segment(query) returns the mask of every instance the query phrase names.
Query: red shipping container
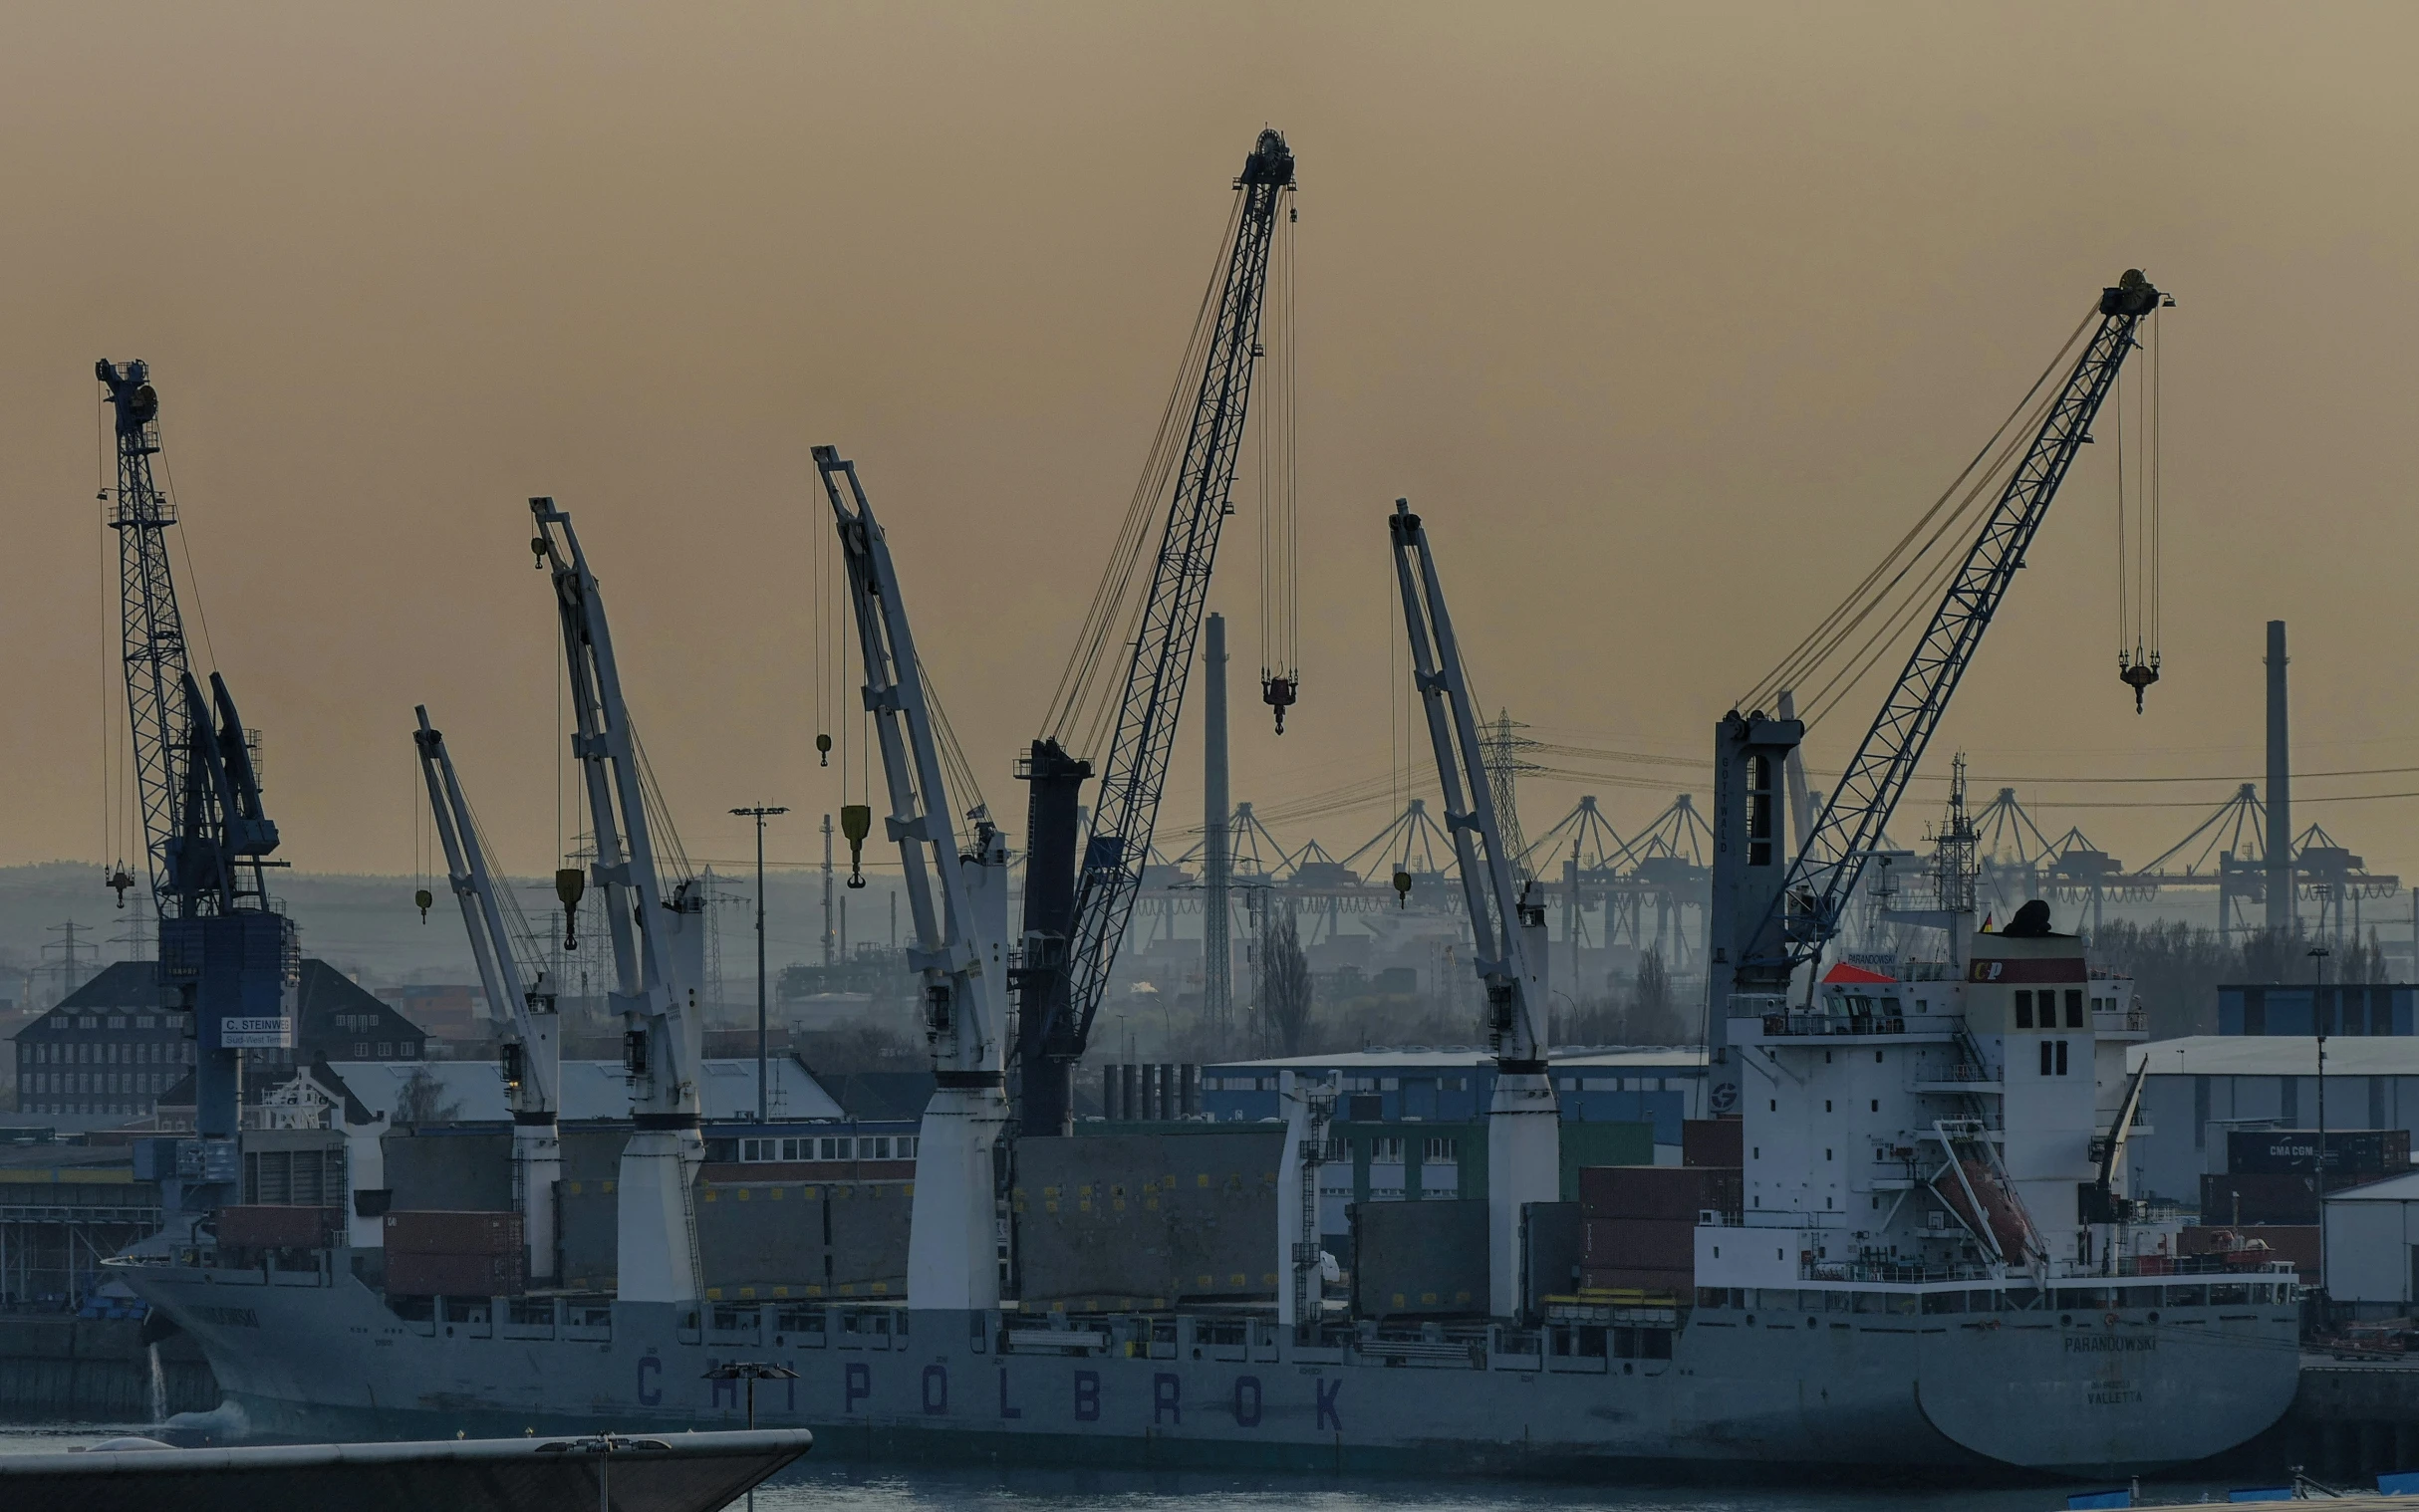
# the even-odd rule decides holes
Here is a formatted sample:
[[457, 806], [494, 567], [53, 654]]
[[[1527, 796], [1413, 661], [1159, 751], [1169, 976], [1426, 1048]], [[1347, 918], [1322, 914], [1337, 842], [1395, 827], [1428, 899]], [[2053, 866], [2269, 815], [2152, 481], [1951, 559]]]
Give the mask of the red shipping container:
[[1743, 1121], [1736, 1119], [1686, 1120], [1682, 1126], [1682, 1164], [1687, 1167], [1740, 1170], [1744, 1163]]
[[518, 1256], [525, 1248], [520, 1214], [509, 1212], [438, 1210], [391, 1210], [384, 1219], [384, 1244], [390, 1255], [400, 1253], [463, 1256]]
[[1739, 1202], [1740, 1174], [1738, 1170], [1680, 1166], [1592, 1166], [1579, 1170], [1579, 1197], [1582, 1215], [1589, 1218], [1642, 1218], [1697, 1222], [1703, 1210], [1735, 1211]]
[[480, 1297], [517, 1294], [524, 1288], [520, 1256], [483, 1256], [388, 1252], [385, 1288], [390, 1295]]
[[1626, 1218], [1590, 1218], [1583, 1221], [1583, 1268], [1615, 1267], [1693, 1272], [1696, 1228], [1694, 1221]]
[[271, 1205], [243, 1205], [220, 1208], [217, 1219], [218, 1242], [221, 1246], [247, 1249], [314, 1248], [324, 1245], [341, 1224], [341, 1210], [311, 1206]]

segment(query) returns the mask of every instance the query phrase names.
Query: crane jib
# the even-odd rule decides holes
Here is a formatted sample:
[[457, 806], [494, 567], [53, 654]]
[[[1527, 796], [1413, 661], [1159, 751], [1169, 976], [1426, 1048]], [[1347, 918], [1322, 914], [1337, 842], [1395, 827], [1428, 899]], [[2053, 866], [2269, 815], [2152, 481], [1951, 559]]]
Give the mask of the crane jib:
[[2070, 466], [2136, 339], [2136, 328], [2165, 298], [2138, 270], [2129, 270], [2118, 284], [2103, 290], [2099, 303], [2100, 325], [2078, 359], [1946, 594], [1774, 898], [1781, 929], [1758, 929], [1748, 963], [1768, 969], [1788, 969], [1814, 958], [1834, 935], [1864, 865], [1883, 832]]
[[1048, 1004], [1047, 1056], [1071, 1063], [1086, 1046], [1143, 877], [1223, 521], [1227, 514], [1259, 348], [1258, 333], [1279, 196], [1294, 185], [1294, 159], [1281, 134], [1263, 129], [1235, 184], [1243, 199], [1220, 280], [1219, 299], [1125, 685], [1109, 754], [1102, 768], [1101, 798], [1077, 880], [1066, 969], [1072, 991]]

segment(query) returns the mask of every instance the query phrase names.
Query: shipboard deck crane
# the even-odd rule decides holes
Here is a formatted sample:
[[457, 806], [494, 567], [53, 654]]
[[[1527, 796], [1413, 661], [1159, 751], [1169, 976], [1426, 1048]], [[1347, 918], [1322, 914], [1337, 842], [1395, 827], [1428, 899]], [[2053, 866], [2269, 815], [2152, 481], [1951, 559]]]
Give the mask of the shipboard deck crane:
[[618, 1294], [622, 1300], [694, 1305], [702, 1291], [690, 1178], [703, 1159], [698, 1082], [702, 1029], [694, 996], [702, 977], [703, 901], [686, 882], [669, 896], [662, 884], [637, 738], [624, 697], [601, 592], [568, 515], [548, 496], [529, 500], [537, 535], [530, 541], [537, 567], [550, 573], [568, 674], [568, 694], [576, 719], [571, 749], [582, 770], [595, 854], [590, 874], [604, 894], [602, 911], [612, 946], [617, 984], [608, 1001], [623, 1018], [635, 1132], [621, 1156], [617, 1210]]
[[[1230, 241], [1185, 373], [1200, 369], [1186, 422], [1174, 421], [1188, 407], [1173, 399], [1146, 487], [1163, 455], [1178, 456], [1157, 555], [1132, 643], [1091, 827], [1079, 861], [1074, 846], [1080, 784], [1094, 774], [1090, 761], [1071, 755], [1059, 734], [1035, 740], [1017, 775], [1028, 781], [1027, 871], [1018, 996], [1019, 1131], [1053, 1136], [1071, 1128], [1071, 1070], [1085, 1052], [1142, 882], [1221, 531], [1229, 506], [1257, 360], [1270, 251], [1282, 198], [1294, 185], [1295, 159], [1281, 132], [1263, 129], [1238, 176]], [[1057, 701], [1062, 723], [1071, 718], [1087, 674], [1117, 642], [1123, 574], [1141, 543], [1139, 512], [1129, 524]]]
[[1805, 732], [1800, 719], [1731, 711], [1717, 728], [1716, 856], [1708, 934], [1714, 951], [1708, 974], [1712, 1100], [1719, 1115], [1736, 1111], [1740, 1082], [1735, 1059], [1727, 1054], [1727, 1021], [1756, 1016], [1785, 999], [1794, 969], [1816, 959], [1837, 933], [1857, 882], [2001, 605], [2137, 338], [2137, 327], [2167, 300], [2137, 269], [2100, 293], [2096, 325], [2038, 422], [1861, 743], [1792, 861], [1779, 820], [1781, 774]]
[[1547, 1069], [1544, 1024], [1548, 951], [1543, 906], [1516, 891], [1515, 856], [1502, 836], [1478, 721], [1433, 555], [1421, 518], [1400, 499], [1388, 525], [1411, 650], [1414, 685], [1425, 712], [1475, 944], [1475, 966], [1486, 992], [1488, 1038], [1496, 1069], [1487, 1119], [1489, 1311], [1507, 1319], [1521, 1310], [1521, 1225], [1526, 1204], [1557, 1201], [1560, 1185], [1558, 1105]]
[[961, 856], [925, 680], [890, 548], [851, 463], [829, 445], [812, 452], [835, 517], [865, 676], [863, 694], [882, 761], [891, 808], [885, 822], [887, 837], [898, 844], [915, 936], [908, 960], [922, 980], [922, 1014], [938, 1085], [923, 1117], [917, 1153], [908, 1261], [908, 1294], [919, 1308], [980, 1311], [999, 1304], [993, 1150], [1007, 1124], [1001, 1010], [1004, 1005], [1007, 866], [1004, 841], [986, 819], [976, 821], [972, 852]]
[[446, 859], [449, 885], [459, 904], [481, 985], [499, 1032], [500, 1070], [513, 1123], [513, 1198], [522, 1216], [529, 1277], [533, 1283], [552, 1282], [555, 1271], [555, 1185], [560, 1177], [558, 1017], [555, 996], [541, 967], [534, 979], [524, 979], [504, 917], [508, 901], [489, 871], [484, 844], [441, 732], [431, 727], [425, 706], [417, 706], [414, 738], [436, 831]]

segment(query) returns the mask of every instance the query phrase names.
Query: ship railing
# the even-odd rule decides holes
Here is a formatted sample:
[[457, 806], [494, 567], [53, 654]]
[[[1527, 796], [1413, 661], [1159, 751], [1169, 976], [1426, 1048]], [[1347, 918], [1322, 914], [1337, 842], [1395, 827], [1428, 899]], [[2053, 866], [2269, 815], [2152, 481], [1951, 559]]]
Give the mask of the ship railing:
[[2261, 1258], [2267, 1251], [2236, 1250], [2197, 1255], [2124, 1255], [2117, 1257], [2113, 1274], [2118, 1277], [2147, 1278], [2174, 1275], [2205, 1275], [2239, 1273], [2294, 1273], [2296, 1268], [2292, 1262]]
[[1355, 1340], [1350, 1351], [1350, 1363], [1364, 1366], [1486, 1369], [1487, 1349], [1484, 1340], [1458, 1340], [1380, 1337]]
[[1864, 1036], [1902, 1034], [1907, 1032], [1907, 1021], [1903, 1015], [1835, 1014], [1823, 1012], [1764, 1013], [1761, 1020], [1764, 1034], [1775, 1037]]
[[1856, 1260], [1825, 1260], [1805, 1258], [1800, 1261], [1799, 1279], [1810, 1281], [1898, 1285], [1914, 1285], [1930, 1283], [1987, 1281], [1994, 1279], [1989, 1266], [1978, 1263], [1929, 1264], [1899, 1260], [1872, 1261]]

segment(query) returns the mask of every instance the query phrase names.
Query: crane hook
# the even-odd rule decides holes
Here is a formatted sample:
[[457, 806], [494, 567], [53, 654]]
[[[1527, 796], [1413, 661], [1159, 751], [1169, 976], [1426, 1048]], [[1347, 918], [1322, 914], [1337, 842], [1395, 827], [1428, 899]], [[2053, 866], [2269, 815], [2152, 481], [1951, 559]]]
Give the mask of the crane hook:
[[828, 733], [818, 733], [815, 742], [819, 755], [819, 766], [829, 767], [829, 754], [832, 748], [832, 739]]
[[2148, 686], [2159, 680], [2160, 674], [2157, 654], [2153, 653], [2146, 658], [2138, 656], [2130, 659], [2120, 653], [2120, 679], [2135, 691], [2137, 716], [2143, 712], [2144, 695]]
[[1295, 676], [1263, 673], [1263, 699], [1274, 711], [1275, 733], [1282, 735], [1285, 729], [1285, 710], [1297, 701], [1298, 680]]
[[432, 892], [428, 888], [422, 887], [414, 890], [413, 901], [420, 913], [421, 920], [424, 925], [433, 900]]
[[849, 843], [851, 855], [851, 873], [845, 884], [851, 888], [863, 888], [868, 884], [862, 875], [862, 846], [870, 833], [872, 813], [869, 805], [844, 805], [841, 812], [843, 833]]

